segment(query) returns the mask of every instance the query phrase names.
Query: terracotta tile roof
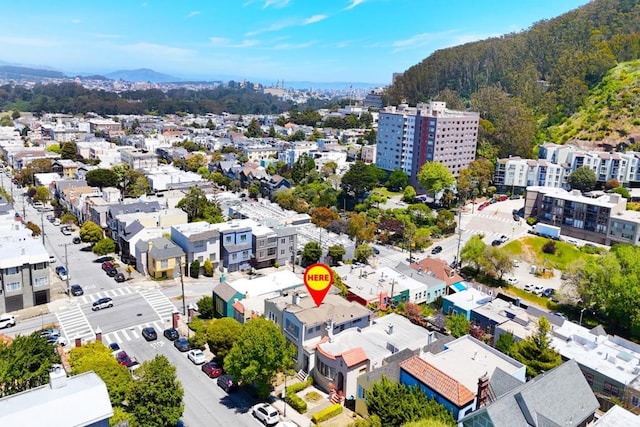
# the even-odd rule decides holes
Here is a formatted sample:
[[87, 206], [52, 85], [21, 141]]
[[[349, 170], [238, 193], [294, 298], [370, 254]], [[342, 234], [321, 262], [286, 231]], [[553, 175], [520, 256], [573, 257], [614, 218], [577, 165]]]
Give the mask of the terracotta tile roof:
[[238, 313], [243, 314], [244, 314], [244, 308], [243, 304], [239, 301], [234, 301], [234, 302], [232, 305], [232, 306]]
[[341, 356], [346, 364], [349, 368], [356, 365], [368, 360], [368, 357], [365, 352], [361, 347], [356, 347], [342, 353]]
[[439, 279], [443, 281], [448, 285], [459, 282], [464, 281], [464, 279], [451, 268], [449, 266], [446, 261], [436, 258], [427, 257], [415, 263], [411, 264], [412, 268], [426, 272], [431, 272]]
[[472, 392], [459, 382], [445, 373], [441, 371], [418, 356], [414, 356], [400, 363], [401, 368], [413, 376], [425, 385], [459, 407], [463, 407], [472, 401], [475, 397], [474, 393]]

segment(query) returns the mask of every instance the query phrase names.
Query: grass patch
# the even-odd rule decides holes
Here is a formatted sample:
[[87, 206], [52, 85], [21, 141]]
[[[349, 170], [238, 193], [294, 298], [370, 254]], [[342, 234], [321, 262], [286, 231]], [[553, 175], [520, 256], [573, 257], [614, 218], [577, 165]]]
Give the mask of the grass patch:
[[389, 190], [385, 187], [380, 187], [373, 190], [371, 192], [376, 193], [385, 196], [385, 197], [390, 196], [402, 196], [404, 192], [394, 192]]
[[309, 391], [311, 392], [306, 393], [304, 397], [305, 400], [311, 403], [315, 403], [320, 401], [321, 399], [322, 401], [322, 397], [318, 392], [314, 391]]
[[513, 241], [504, 246], [505, 250], [514, 255], [526, 255], [535, 258], [528, 261], [547, 268], [555, 268], [560, 270], [564, 270], [571, 264], [582, 258], [587, 258], [591, 255], [585, 254], [572, 244], [560, 241], [555, 241], [556, 246], [556, 250], [555, 254], [549, 254], [542, 252], [542, 247], [551, 239], [535, 236], [527, 236], [517, 241]]

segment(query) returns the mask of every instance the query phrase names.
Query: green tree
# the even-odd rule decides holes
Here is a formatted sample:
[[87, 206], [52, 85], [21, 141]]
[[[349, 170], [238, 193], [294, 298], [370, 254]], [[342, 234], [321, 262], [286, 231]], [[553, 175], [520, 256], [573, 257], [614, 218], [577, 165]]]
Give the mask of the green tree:
[[254, 383], [258, 386], [258, 393], [265, 398], [270, 392], [270, 383], [277, 372], [290, 368], [293, 364], [294, 348], [288, 344], [279, 326], [265, 318], [254, 318], [245, 323], [240, 334], [224, 361], [225, 370], [241, 383], [247, 384]]
[[256, 182], [252, 182], [249, 187], [248, 190], [249, 197], [252, 198], [257, 199], [260, 195], [260, 187], [258, 183]]
[[190, 192], [175, 205], [187, 213], [189, 222], [204, 221], [212, 223], [218, 223], [223, 221], [222, 211], [216, 200], [210, 201], [202, 189], [195, 187], [191, 187]]
[[495, 272], [501, 281], [504, 275], [505, 274], [511, 272], [514, 267], [513, 259], [511, 254], [503, 248], [494, 246], [487, 246], [485, 249], [483, 262], [485, 267], [489, 271]]
[[65, 142], [60, 145], [60, 155], [62, 159], [74, 160], [74, 162], [77, 158], [77, 146], [75, 142]]
[[404, 189], [403, 193], [403, 197], [402, 199], [404, 202], [413, 204], [416, 200], [416, 192], [413, 186], [407, 185]]
[[512, 357], [527, 366], [527, 377], [532, 378], [543, 372], [546, 372], [558, 366], [562, 363], [562, 359], [560, 355], [551, 345], [551, 340], [548, 335], [550, 328], [550, 324], [546, 318], [540, 317], [538, 321], [538, 327], [536, 333], [517, 343], [512, 348]]
[[95, 169], [87, 172], [86, 177], [87, 185], [94, 187], [104, 188], [107, 187], [118, 187], [119, 181], [119, 177], [113, 170], [109, 169]]
[[89, 371], [93, 371], [104, 381], [108, 391], [111, 403], [115, 407], [121, 407], [126, 397], [126, 394], [131, 386], [133, 381], [131, 376], [127, 369], [116, 360], [111, 353], [111, 350], [100, 342], [91, 342], [78, 347], [73, 348], [69, 354], [69, 362], [72, 369], [71, 374], [75, 375]]
[[261, 130], [260, 124], [257, 119], [253, 118], [250, 122], [246, 131], [245, 134], [246, 137], [251, 138], [262, 137], [263, 135], [262, 128]]
[[394, 170], [389, 176], [385, 184], [385, 186], [388, 190], [398, 192], [407, 187], [409, 181], [409, 177], [404, 171], [400, 170]]
[[190, 263], [189, 273], [190, 277], [194, 278], [198, 278], [200, 273], [200, 264], [199, 260], [196, 259]]
[[309, 156], [304, 152], [296, 161], [292, 166], [291, 175], [295, 183], [300, 183], [306, 178], [313, 172], [315, 172], [315, 162], [313, 158]]
[[205, 277], [212, 277], [214, 273], [214, 265], [212, 261], [208, 258], [204, 260], [203, 267], [203, 273]]
[[46, 147], [46, 151], [51, 152], [58, 154], [62, 153], [61, 152], [60, 144], [54, 143], [52, 144], [51, 144]]
[[342, 257], [345, 255], [346, 251], [342, 245], [333, 245], [328, 248], [328, 255], [331, 257], [334, 264], [339, 262], [342, 261]]
[[481, 266], [483, 262], [485, 250], [487, 246], [479, 235], [475, 234], [465, 244], [462, 249], [460, 253], [460, 257], [462, 262], [471, 264], [477, 272], [479, 271]]
[[567, 179], [569, 184], [572, 189], [576, 189], [585, 192], [591, 191], [595, 186], [597, 179], [595, 172], [590, 168], [586, 166], [579, 167], [570, 174]]
[[513, 333], [509, 331], [504, 332], [498, 336], [495, 347], [497, 349], [506, 355], [511, 356], [514, 347], [516, 343], [515, 338]]
[[33, 197], [33, 200], [45, 203], [51, 198], [49, 190], [46, 187], [42, 186], [38, 186]]
[[196, 153], [188, 157], [185, 161], [185, 169], [188, 171], [195, 172], [202, 167], [206, 167], [208, 162], [208, 158], [205, 154], [201, 153]]
[[197, 303], [198, 307], [199, 317], [203, 319], [213, 319], [214, 315], [214, 309], [213, 298], [210, 296], [203, 296]]
[[103, 238], [93, 245], [92, 250], [93, 253], [99, 256], [103, 256], [110, 253], [114, 253], [116, 248], [115, 242], [110, 238]]
[[95, 223], [91, 221], [87, 221], [81, 226], [80, 231], [80, 237], [83, 242], [90, 243], [96, 243], [100, 241], [104, 238], [104, 234], [103, 230], [100, 226]]
[[445, 426], [452, 427], [456, 425], [452, 415], [444, 406], [439, 404], [433, 399], [429, 399], [420, 388], [407, 386], [398, 382], [393, 382], [383, 375], [380, 380], [372, 384], [365, 394], [369, 414], [379, 417], [382, 426], [399, 427], [409, 422], [425, 419], [443, 422]]
[[347, 232], [355, 241], [357, 246], [364, 242], [370, 242], [374, 239], [376, 228], [376, 224], [369, 220], [364, 213], [355, 213], [351, 212], [349, 216]]
[[49, 372], [54, 364], [60, 362], [60, 358], [56, 353], [53, 346], [47, 343], [45, 339], [41, 337], [37, 331], [29, 335], [17, 335], [10, 344], [0, 342], [0, 398], [49, 383]]
[[132, 181], [128, 182], [126, 194], [132, 197], [137, 197], [146, 194], [150, 192], [150, 188], [149, 183], [147, 179], [141, 172], [137, 171], [133, 171], [130, 175]]
[[301, 256], [303, 265], [309, 265], [315, 263], [317, 263], [322, 255], [322, 249], [318, 243], [314, 241], [306, 243], [303, 249]]
[[134, 381], [127, 394], [128, 407], [135, 418], [137, 425], [151, 427], [163, 427], [176, 425], [184, 410], [183, 398], [184, 392], [182, 385], [176, 375], [176, 369], [164, 355], [157, 355], [154, 359], [144, 362], [136, 372], [139, 379]]
[[357, 247], [356, 248], [354, 252], [354, 259], [360, 262], [365, 263], [366, 263], [371, 256], [373, 256], [374, 252], [372, 248], [368, 245], [366, 244], [362, 244]]
[[380, 172], [385, 173], [376, 167], [371, 165], [368, 165], [361, 161], [356, 161], [343, 176], [341, 182], [342, 191], [358, 200], [366, 193], [374, 189], [379, 183], [382, 178]]
[[336, 162], [332, 161], [328, 161], [322, 166], [321, 171], [321, 175], [325, 178], [327, 178], [335, 174], [338, 166]]
[[73, 224], [77, 225], [78, 223], [77, 217], [73, 214], [68, 212], [60, 216], [60, 220], [62, 224]]
[[439, 192], [450, 187], [455, 183], [455, 179], [447, 167], [443, 163], [437, 162], [426, 162], [421, 168], [417, 176], [419, 185], [435, 197]]
[[38, 225], [30, 221], [28, 221], [25, 226], [30, 230], [32, 231], [32, 233], [33, 237], [37, 237], [40, 236], [42, 231]]
[[620, 194], [621, 196], [622, 197], [628, 200], [628, 201], [631, 200], [631, 195], [629, 191], [626, 188], [622, 187], [617, 187], [610, 191], [613, 193]]
[[208, 324], [205, 330], [207, 343], [211, 352], [215, 354], [217, 358], [223, 361], [230, 352], [241, 333], [244, 325], [232, 318], [226, 317], [225, 318], [215, 319]]
[[467, 334], [468, 334], [471, 326], [471, 324], [464, 314], [453, 314], [445, 317], [445, 324], [447, 329], [453, 337], [458, 338]]

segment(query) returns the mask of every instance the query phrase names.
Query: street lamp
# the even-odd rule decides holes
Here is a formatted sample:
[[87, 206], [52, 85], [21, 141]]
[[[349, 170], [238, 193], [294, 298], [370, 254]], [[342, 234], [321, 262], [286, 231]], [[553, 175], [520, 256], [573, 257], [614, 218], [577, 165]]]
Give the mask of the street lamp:
[[285, 371], [284, 374], [284, 388], [282, 392], [282, 396], [284, 408], [283, 413], [283, 417], [286, 418], [287, 403], [286, 402], [286, 386], [287, 376]]

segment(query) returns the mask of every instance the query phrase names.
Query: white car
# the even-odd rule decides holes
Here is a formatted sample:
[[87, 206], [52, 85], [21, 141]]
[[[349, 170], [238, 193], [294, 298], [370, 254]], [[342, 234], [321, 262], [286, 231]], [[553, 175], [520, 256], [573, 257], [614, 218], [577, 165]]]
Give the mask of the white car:
[[252, 406], [252, 415], [264, 424], [267, 425], [273, 425], [277, 424], [280, 420], [279, 413], [274, 407], [269, 404], [265, 403], [260, 403]]
[[203, 351], [199, 350], [190, 350], [187, 355], [188, 359], [192, 361], [194, 364], [198, 365], [202, 364], [206, 361], [206, 357]]
[[532, 291], [533, 293], [537, 295], [541, 295], [544, 290], [544, 286], [540, 285], [535, 285], [535, 286]]
[[534, 285], [532, 283], [528, 283], [524, 285], [524, 290], [527, 291], [531, 292], [534, 288]]
[[16, 325], [16, 319], [14, 315], [4, 314], [0, 316], [0, 328], [6, 328], [11, 327]]
[[510, 285], [514, 285], [518, 283], [519, 281], [519, 279], [515, 277], [510, 277], [512, 278], [508, 278], [507, 281]]

